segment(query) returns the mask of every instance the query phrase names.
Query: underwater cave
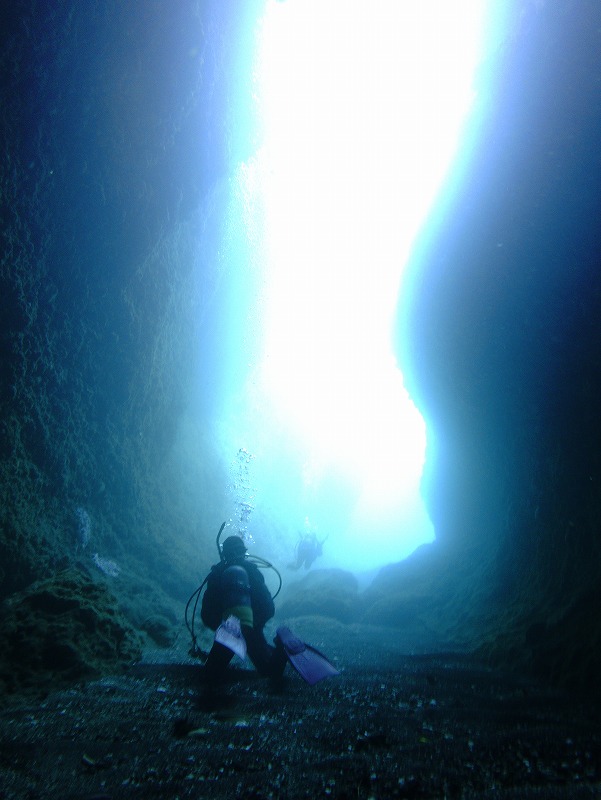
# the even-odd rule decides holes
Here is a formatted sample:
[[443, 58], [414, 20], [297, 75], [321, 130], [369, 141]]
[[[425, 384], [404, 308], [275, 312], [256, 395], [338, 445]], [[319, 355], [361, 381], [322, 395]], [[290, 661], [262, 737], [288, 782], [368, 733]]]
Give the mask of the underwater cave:
[[[183, 642], [185, 603], [219, 557], [214, 540], [223, 520], [284, 577], [275, 618], [289, 620], [327, 649], [354, 647], [367, 686], [370, 663], [363, 649], [377, 635], [391, 641], [399, 658], [449, 654], [597, 705], [600, 698], [601, 420], [597, 407], [601, 372], [601, 7], [591, 0], [516, 0], [503, 9], [505, 29], [476, 74], [474, 100], [460, 131], [468, 145], [451, 164], [408, 251], [406, 268], [390, 301], [394, 356], [412, 407], [420, 413], [386, 455], [389, 473], [415, 425], [425, 427], [425, 451], [414, 502], [402, 520], [369, 510], [355, 517], [356, 489], [345, 468], [356, 455], [365, 420], [347, 385], [348, 408], [331, 406], [318, 435], [346, 454], [335, 466], [298, 448], [309, 428], [286, 432], [285, 421], [260, 395], [256, 346], [266, 308], [265, 277], [254, 267], [265, 255], [261, 231], [247, 226], [266, 210], [250, 192], [260, 167], [253, 42], [260, 33], [264, 2], [100, 3], [16, 3], [1, 11], [2, 107], [1, 401], [0, 692], [11, 705], [118, 673], [151, 651], [193, 669]], [[287, 206], [284, 194], [278, 207], [290, 250], [305, 256], [291, 271], [291, 282], [309, 274], [298, 207]], [[358, 796], [442, 797], [442, 784], [420, 783], [412, 774], [370, 793], [367, 777]], [[282, 381], [306, 407], [341, 363], [328, 356], [305, 391], [291, 369]], [[388, 748], [384, 723], [353, 738], [353, 752], [367, 758]], [[299, 535], [315, 534], [323, 549], [309, 569], [292, 569]], [[340, 284], [351, 277], [341, 266], [323, 316], [335, 328]], [[293, 328], [306, 300], [295, 283], [282, 317]], [[347, 331], [367, 331], [375, 320], [353, 307]], [[295, 367], [300, 352], [273, 348], [269, 357]], [[101, 778], [104, 761], [86, 755], [86, 777]], [[348, 413], [351, 444], [332, 430]], [[358, 185], [332, 186], [331, 206]], [[423, 526], [410, 544], [400, 544], [401, 529]], [[343, 218], [344, 231], [364, 226], [364, 219]], [[370, 129], [377, 140], [386, 124], [376, 116]], [[593, 768], [588, 786], [601, 786], [601, 768]], [[347, 364], [352, 379], [360, 362], [354, 350]], [[451, 797], [473, 796], [465, 790], [445, 784]], [[217, 718], [245, 729], [247, 717]], [[183, 724], [184, 736], [206, 727]], [[441, 678], [433, 667], [426, 676], [432, 685]], [[266, 573], [269, 587], [277, 589], [276, 574]]]

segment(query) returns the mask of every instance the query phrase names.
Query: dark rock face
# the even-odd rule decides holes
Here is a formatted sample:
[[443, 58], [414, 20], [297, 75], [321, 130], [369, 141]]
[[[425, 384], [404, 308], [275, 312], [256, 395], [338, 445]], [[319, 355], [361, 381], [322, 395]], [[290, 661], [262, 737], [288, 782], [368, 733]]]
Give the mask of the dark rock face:
[[141, 627], [158, 646], [166, 648], [172, 646], [176, 638], [176, 634], [173, 624], [165, 617], [159, 614], [154, 614], [147, 618], [141, 623]]
[[106, 588], [73, 569], [58, 573], [54, 578], [34, 584], [24, 592], [14, 595], [3, 603], [0, 625], [0, 692], [42, 691], [61, 684], [120, 671], [141, 656], [141, 641], [138, 635], [117, 609], [117, 603]]
[[[161, 611], [155, 577], [161, 571], [161, 591], [178, 596], [196, 581], [196, 550], [188, 535], [190, 513], [183, 513], [172, 500], [179, 485], [167, 458], [191, 383], [190, 355], [207, 285], [221, 228], [204, 237], [190, 208], [212, 204], [219, 191], [212, 188], [227, 171], [217, 98], [227, 93], [229, 55], [238, 39], [221, 26], [245, 21], [203, 6], [203, 20], [195, 3], [186, 3], [166, 15], [157, 7], [146, 13], [118, 3], [65, 3], [37, 8], [20, 0], [0, 12], [1, 119], [0, 123], [2, 223], [0, 272], [0, 600], [78, 561], [95, 573], [94, 553], [124, 570], [120, 602], [132, 608], [143, 594], [151, 599], [136, 620]], [[224, 482], [207, 441], [202, 497], [219, 498]], [[209, 128], [220, 153], [197, 133]], [[216, 53], [200, 70], [208, 46]], [[170, 531], [169, 558], [165, 558], [165, 531]], [[156, 345], [160, 339], [163, 356], [156, 362]], [[189, 158], [192, 140], [198, 160]], [[154, 586], [147, 593], [146, 570]], [[159, 378], [145, 357], [156, 363]], [[204, 511], [195, 512], [200, 525]]]
[[[601, 549], [598, 530], [601, 517], [601, 418], [597, 409], [601, 387], [601, 240], [599, 236], [601, 103], [597, 85], [600, 9], [587, 1], [577, 7], [570, 3], [525, 13], [520, 29], [494, 68], [498, 78], [475, 151], [461, 173], [451, 177], [448, 196], [435, 212], [436, 225], [418, 243], [407, 275], [399, 317], [399, 354], [409, 389], [428, 422], [433, 440], [425, 489], [443, 558], [422, 566], [428, 582], [432, 619], [498, 662], [526, 667], [541, 677], [576, 686], [588, 684], [601, 666], [601, 617], [597, 612]], [[389, 588], [400, 597], [413, 566], [403, 564], [381, 575], [373, 590]]]

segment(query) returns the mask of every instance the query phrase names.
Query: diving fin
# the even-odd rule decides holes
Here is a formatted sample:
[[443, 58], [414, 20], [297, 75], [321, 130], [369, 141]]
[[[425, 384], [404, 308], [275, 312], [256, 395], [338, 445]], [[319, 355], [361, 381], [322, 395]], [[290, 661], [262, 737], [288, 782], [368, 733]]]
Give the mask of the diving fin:
[[247, 645], [241, 630], [240, 620], [231, 614], [217, 629], [215, 635], [215, 641], [226, 647], [243, 660], [245, 659], [247, 652]]
[[322, 679], [331, 676], [338, 675], [339, 672], [324, 655], [314, 648], [299, 639], [286, 627], [278, 627], [276, 634], [276, 638], [282, 645], [289, 661], [294, 668], [308, 684], [312, 686]]

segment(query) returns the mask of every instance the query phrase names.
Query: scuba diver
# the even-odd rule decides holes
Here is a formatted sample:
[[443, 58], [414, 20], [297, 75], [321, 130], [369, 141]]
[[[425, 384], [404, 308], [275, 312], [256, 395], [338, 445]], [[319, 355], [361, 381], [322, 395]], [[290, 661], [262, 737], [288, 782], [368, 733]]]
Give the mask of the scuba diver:
[[288, 569], [297, 570], [304, 564], [305, 569], [309, 570], [316, 558], [323, 554], [323, 546], [325, 539], [320, 542], [315, 533], [309, 534], [301, 535], [295, 550], [295, 562], [288, 565]]
[[[277, 649], [267, 643], [263, 631], [265, 625], [275, 614], [274, 602], [258, 567], [246, 558], [247, 550], [243, 540], [237, 536], [229, 536], [223, 543], [221, 552], [222, 560], [211, 568], [202, 602], [201, 617], [204, 625], [216, 632], [225, 620], [233, 616], [239, 620], [241, 632], [249, 657], [260, 674], [276, 678], [283, 673], [286, 659], [282, 648]], [[236, 629], [222, 631], [215, 641], [205, 664], [206, 677], [219, 678], [237, 650], [229, 648], [237, 645], [237, 626], [233, 623]], [[238, 654], [244, 656], [244, 645], [240, 640]]]
[[[227, 667], [235, 654], [244, 659], [247, 654], [258, 672], [276, 681], [283, 675], [287, 660], [310, 685], [330, 675], [340, 674], [322, 653], [296, 638], [287, 627], [278, 627], [273, 647], [266, 641], [263, 630], [265, 625], [275, 614], [274, 600], [281, 588], [281, 577], [270, 563], [256, 556], [249, 555], [241, 536], [229, 536], [220, 547], [219, 541], [225, 522], [217, 535], [217, 546], [221, 560], [212, 567], [210, 573], [190, 598], [186, 607], [186, 623], [192, 637], [191, 655], [205, 657], [204, 674], [208, 682], [217, 682], [225, 677]], [[206, 590], [202, 599], [201, 618], [204, 624], [216, 633], [214, 641], [208, 656], [197, 647], [194, 631], [194, 618], [201, 593], [206, 585]], [[280, 578], [280, 586], [272, 599], [259, 567], [273, 568]], [[191, 626], [188, 622], [188, 607], [196, 596]]]

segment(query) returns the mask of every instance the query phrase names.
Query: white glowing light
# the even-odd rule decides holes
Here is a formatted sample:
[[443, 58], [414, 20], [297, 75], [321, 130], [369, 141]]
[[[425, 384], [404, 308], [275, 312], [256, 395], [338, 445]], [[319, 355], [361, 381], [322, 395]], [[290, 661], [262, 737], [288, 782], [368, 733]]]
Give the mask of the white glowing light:
[[[265, 139], [254, 164], [252, 182], [263, 198], [263, 353], [258, 380], [272, 411], [289, 424], [308, 451], [313, 477], [335, 462], [359, 487], [359, 506], [366, 509], [415, 503], [424, 461], [426, 434], [424, 422], [407, 395], [393, 355], [391, 333], [401, 274], [410, 247], [456, 151], [460, 129], [472, 101], [472, 79], [481, 44], [484, 2], [477, 0], [449, 3], [438, 0], [381, 0], [351, 3], [343, 0], [271, 0], [267, 3], [260, 36], [256, 86]], [[424, 511], [420, 531], [410, 531], [418, 543], [433, 537]]]

